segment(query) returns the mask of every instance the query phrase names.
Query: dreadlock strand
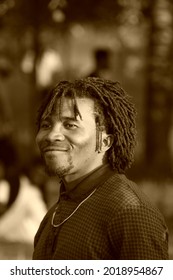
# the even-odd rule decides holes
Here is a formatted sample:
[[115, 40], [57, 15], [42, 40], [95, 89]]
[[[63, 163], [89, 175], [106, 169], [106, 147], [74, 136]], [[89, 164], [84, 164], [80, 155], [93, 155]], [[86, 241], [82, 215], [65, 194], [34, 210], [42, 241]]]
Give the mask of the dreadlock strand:
[[82, 116], [79, 110], [76, 98], [76, 93], [74, 89], [72, 90], [73, 94], [73, 99], [74, 105], [74, 109], [75, 119], [79, 114], [79, 116], [82, 121]]

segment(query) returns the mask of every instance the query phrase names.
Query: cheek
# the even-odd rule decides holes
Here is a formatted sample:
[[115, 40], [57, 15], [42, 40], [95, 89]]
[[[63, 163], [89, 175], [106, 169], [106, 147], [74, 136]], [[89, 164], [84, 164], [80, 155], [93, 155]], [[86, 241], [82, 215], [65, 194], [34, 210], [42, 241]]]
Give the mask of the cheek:
[[44, 140], [44, 136], [42, 132], [38, 132], [35, 139], [36, 140], [36, 144], [37, 144], [39, 148], [41, 144]]
[[39, 146], [40, 138], [40, 133], [37, 133], [35, 140], [37, 145]]
[[94, 150], [95, 152], [96, 144], [96, 134], [95, 130], [91, 131], [87, 132], [89, 133], [82, 133], [76, 137], [72, 138], [71, 137], [71, 142], [73, 142], [73, 143], [78, 149], [83, 150], [81, 149], [90, 150]]

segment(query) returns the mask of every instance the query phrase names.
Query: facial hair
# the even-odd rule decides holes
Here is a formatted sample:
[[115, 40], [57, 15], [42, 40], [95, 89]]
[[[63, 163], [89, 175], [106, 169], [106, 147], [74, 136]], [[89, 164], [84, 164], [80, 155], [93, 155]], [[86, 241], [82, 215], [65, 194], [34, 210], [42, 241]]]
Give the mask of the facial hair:
[[45, 164], [45, 169], [46, 173], [50, 176], [59, 176], [57, 177], [61, 178], [66, 175], [69, 174], [70, 170], [74, 167], [71, 154], [70, 155], [70, 151], [68, 154], [67, 163], [66, 165], [58, 166], [55, 167], [55, 166], [47, 164], [45, 159], [43, 155], [42, 156], [43, 160]]

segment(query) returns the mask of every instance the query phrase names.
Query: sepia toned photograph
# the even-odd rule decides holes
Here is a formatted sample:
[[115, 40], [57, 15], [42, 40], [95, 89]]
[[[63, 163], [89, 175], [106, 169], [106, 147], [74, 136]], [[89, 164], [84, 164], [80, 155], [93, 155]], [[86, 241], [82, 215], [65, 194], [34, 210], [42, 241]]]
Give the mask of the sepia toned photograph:
[[172, 0], [17, 0], [0, 0], [0, 260], [173, 260], [173, 4]]

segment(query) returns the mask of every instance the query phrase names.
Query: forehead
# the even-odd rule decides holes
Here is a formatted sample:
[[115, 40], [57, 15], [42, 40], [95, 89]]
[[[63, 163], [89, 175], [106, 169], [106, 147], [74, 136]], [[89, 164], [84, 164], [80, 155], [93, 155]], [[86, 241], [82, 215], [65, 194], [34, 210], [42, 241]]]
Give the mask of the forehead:
[[[66, 98], [63, 98], [60, 105], [59, 99], [58, 98], [56, 102], [52, 113], [54, 115], [59, 114], [59, 111], [61, 111], [61, 117], [75, 117], [74, 110], [74, 100], [69, 97], [64, 97]], [[94, 117], [94, 100], [93, 100], [89, 98], [78, 98], [77, 96], [76, 101], [76, 103], [82, 117], [82, 119], [85, 118], [90, 117]], [[61, 109], [60, 107], [61, 105]]]

